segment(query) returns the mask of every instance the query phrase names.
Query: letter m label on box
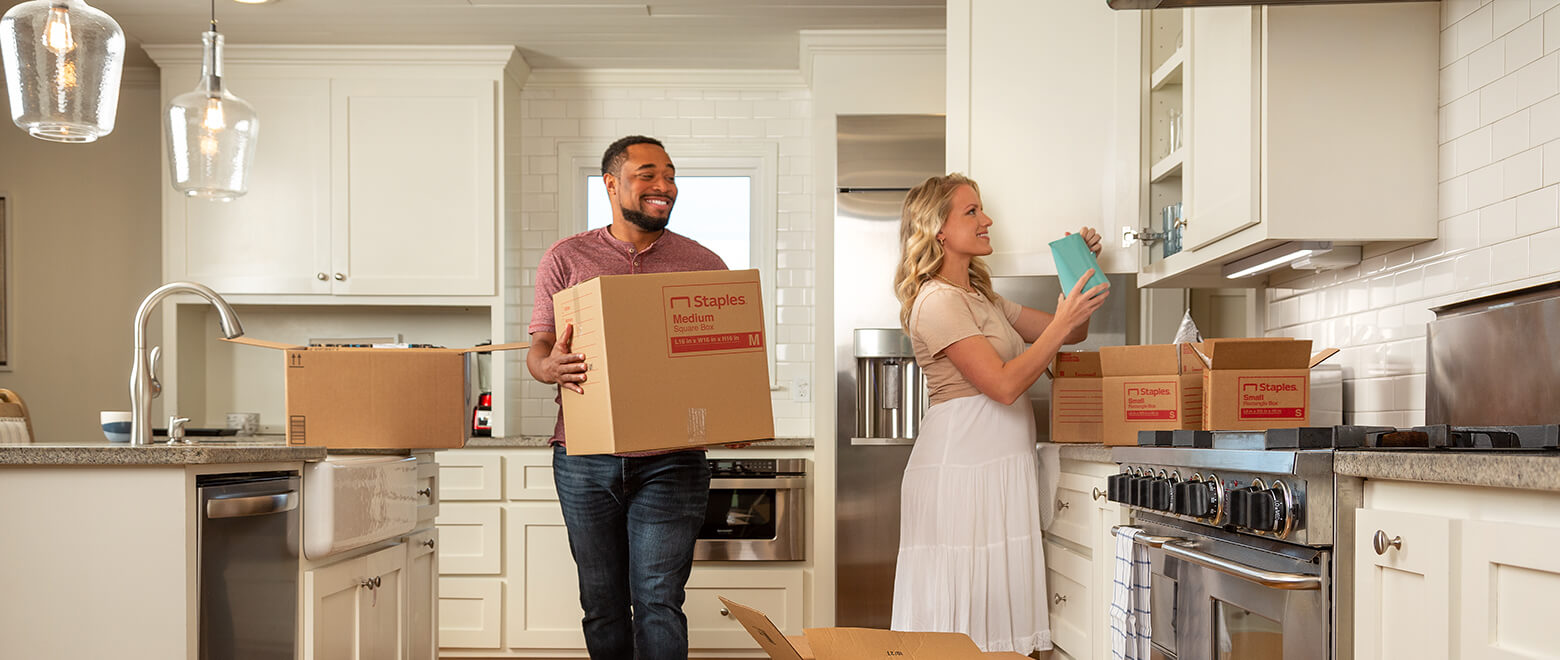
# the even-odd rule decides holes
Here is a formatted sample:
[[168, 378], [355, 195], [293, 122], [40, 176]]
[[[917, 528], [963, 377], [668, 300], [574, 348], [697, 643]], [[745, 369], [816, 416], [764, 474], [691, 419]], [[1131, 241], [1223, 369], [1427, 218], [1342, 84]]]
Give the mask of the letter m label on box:
[[759, 282], [743, 281], [664, 286], [661, 290], [663, 319], [666, 333], [668, 357], [679, 357], [764, 351], [763, 314]]

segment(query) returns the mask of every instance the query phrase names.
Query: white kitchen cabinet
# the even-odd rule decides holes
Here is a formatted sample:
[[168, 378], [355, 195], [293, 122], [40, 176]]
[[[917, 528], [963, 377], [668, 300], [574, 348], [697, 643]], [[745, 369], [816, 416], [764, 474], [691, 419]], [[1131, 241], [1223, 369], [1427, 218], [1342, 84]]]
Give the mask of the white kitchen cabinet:
[[[1325, 241], [1353, 245], [1377, 241], [1410, 241], [1434, 239], [1437, 227], [1438, 87], [1439, 17], [1433, 2], [1358, 5], [1227, 7], [1154, 10], [1143, 23], [1143, 76], [1140, 91], [1147, 137], [1141, 159], [1145, 205], [1136, 226], [1152, 232], [1165, 231], [1161, 213], [1167, 205], [1182, 203], [1181, 251], [1165, 257], [1163, 242], [1126, 241], [1139, 255], [1141, 285], [1203, 287], [1256, 284], [1262, 279], [1225, 280], [1222, 266], [1287, 241]], [[1182, 113], [1180, 149], [1170, 149], [1170, 111]]]
[[[1552, 550], [1560, 541], [1560, 493], [1556, 492], [1368, 480], [1365, 489], [1365, 506], [1358, 513], [1355, 526], [1355, 659], [1366, 660], [1393, 658], [1446, 659], [1558, 657], [1560, 634], [1551, 621], [1554, 593], [1560, 589], [1560, 561]], [[1372, 542], [1379, 531], [1386, 542], [1378, 555]]]
[[1119, 470], [1117, 464], [1069, 460], [1062, 460], [1055, 500], [1050, 503], [1057, 514], [1045, 533], [1047, 541], [1045, 546], [1049, 611], [1054, 645], [1071, 657], [1086, 660], [1104, 660], [1110, 658], [1108, 609], [1114, 577], [1114, 538], [1110, 528], [1128, 522], [1128, 516], [1121, 506], [1106, 499], [1106, 478]]
[[[227, 203], [192, 200], [165, 186], [165, 279], [201, 281], [224, 295], [435, 296], [491, 296], [496, 294], [503, 148], [498, 118], [505, 109], [501, 93], [513, 49], [482, 47], [463, 49], [383, 49], [343, 61], [338, 51], [319, 48], [229, 47], [225, 82], [255, 107], [262, 127], [247, 195]], [[163, 98], [186, 92], [198, 75], [197, 51], [184, 47], [149, 47], [163, 71]]]
[[302, 644], [305, 660], [360, 660], [403, 657], [405, 588], [407, 549], [405, 544], [398, 544], [370, 554], [340, 561], [305, 571], [303, 579]]
[[[439, 629], [442, 658], [586, 657], [576, 569], [552, 478], [552, 448], [476, 448], [440, 452], [441, 542]], [[786, 634], [801, 634], [804, 623], [804, 565], [796, 562], [696, 562], [688, 583], [684, 612], [688, 619], [691, 657], [764, 657], [751, 638], [715, 598], [721, 595], [763, 610]]]
[[[1432, 660], [1449, 658], [1451, 620], [1448, 612], [1452, 573], [1450, 540], [1452, 522], [1444, 518], [1393, 511], [1366, 510], [1358, 511], [1355, 530], [1355, 656], [1361, 660], [1394, 658]], [[1377, 530], [1398, 542], [1400, 547], [1387, 549], [1382, 555], [1375, 552], [1372, 539]]]
[[439, 546], [439, 534], [437, 529], [429, 528], [413, 534], [407, 538], [406, 585], [407, 596], [405, 657], [409, 660], [435, 660], [438, 656]]
[[[1135, 223], [1139, 214], [1139, 27], [1142, 11], [1113, 11], [1103, 2], [1034, 2], [1030, 0], [949, 0], [947, 36], [947, 170], [968, 174], [980, 184], [983, 204], [994, 221], [990, 234], [994, 253], [986, 259], [995, 275], [1054, 275], [1056, 271], [1047, 243], [1088, 224], [1108, 237]], [[1100, 258], [1107, 272], [1135, 272], [1137, 265], [1134, 251], [1108, 248]]]

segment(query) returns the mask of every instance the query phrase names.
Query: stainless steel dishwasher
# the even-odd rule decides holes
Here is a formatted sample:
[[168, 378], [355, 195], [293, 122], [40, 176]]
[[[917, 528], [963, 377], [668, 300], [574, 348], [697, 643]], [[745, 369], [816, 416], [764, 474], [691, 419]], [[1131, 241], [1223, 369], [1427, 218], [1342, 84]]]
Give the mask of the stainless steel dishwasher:
[[204, 660], [275, 660], [296, 658], [300, 513], [298, 509], [300, 477], [294, 472], [268, 472], [202, 476], [197, 479], [200, 513], [198, 544], [199, 570], [199, 659]]

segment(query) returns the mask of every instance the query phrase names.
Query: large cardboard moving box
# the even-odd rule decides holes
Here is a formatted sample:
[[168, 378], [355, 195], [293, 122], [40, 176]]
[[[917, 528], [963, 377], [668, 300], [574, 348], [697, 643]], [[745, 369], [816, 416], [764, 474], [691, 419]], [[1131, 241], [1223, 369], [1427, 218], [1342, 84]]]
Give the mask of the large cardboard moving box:
[[1203, 363], [1189, 343], [1151, 345], [1102, 347], [1101, 352], [1104, 445], [1136, 445], [1138, 430], [1201, 429], [1203, 409]]
[[287, 444], [339, 448], [462, 448], [470, 434], [476, 374], [468, 354], [527, 348], [527, 342], [454, 349], [422, 348], [310, 347], [262, 340], [242, 336], [227, 341], [283, 351]]
[[1052, 364], [1050, 423], [1050, 442], [1101, 443], [1103, 436], [1103, 399], [1101, 385], [1100, 352], [1058, 352]]
[[760, 279], [756, 269], [737, 271], [708, 271], [602, 276], [554, 293], [555, 326], [560, 334], [567, 325], [573, 325], [572, 351], [583, 354], [589, 366], [583, 394], [564, 389], [561, 396], [567, 450], [570, 455], [648, 451], [770, 439], [774, 436]]
[[1330, 348], [1311, 355], [1311, 341], [1288, 338], [1251, 338], [1247, 339], [1210, 339], [1196, 347], [1206, 368], [1203, 372], [1204, 398], [1203, 427], [1207, 430], [1264, 430], [1274, 428], [1295, 428], [1309, 425], [1311, 410], [1311, 369], [1338, 352]]
[[810, 628], [804, 630], [804, 636], [785, 636], [763, 612], [720, 597], [722, 602], [772, 660], [859, 660], [863, 658], [904, 658], [911, 660], [1023, 660], [1026, 656], [1013, 652], [982, 652], [968, 636], [960, 633], [905, 632], [859, 628]]

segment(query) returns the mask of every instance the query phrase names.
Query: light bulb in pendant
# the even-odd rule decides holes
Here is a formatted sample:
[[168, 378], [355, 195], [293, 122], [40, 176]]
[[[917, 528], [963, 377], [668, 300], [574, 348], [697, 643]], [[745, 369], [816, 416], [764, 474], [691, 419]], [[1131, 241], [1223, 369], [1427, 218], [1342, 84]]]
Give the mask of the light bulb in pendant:
[[202, 120], [202, 126], [206, 129], [212, 131], [219, 131], [226, 128], [226, 124], [221, 99], [216, 96], [208, 97], [204, 110]]
[[50, 9], [43, 36], [43, 43], [48, 50], [58, 56], [63, 55], [75, 49], [76, 45], [71, 33], [70, 18], [68, 8], [64, 6], [55, 6]]

